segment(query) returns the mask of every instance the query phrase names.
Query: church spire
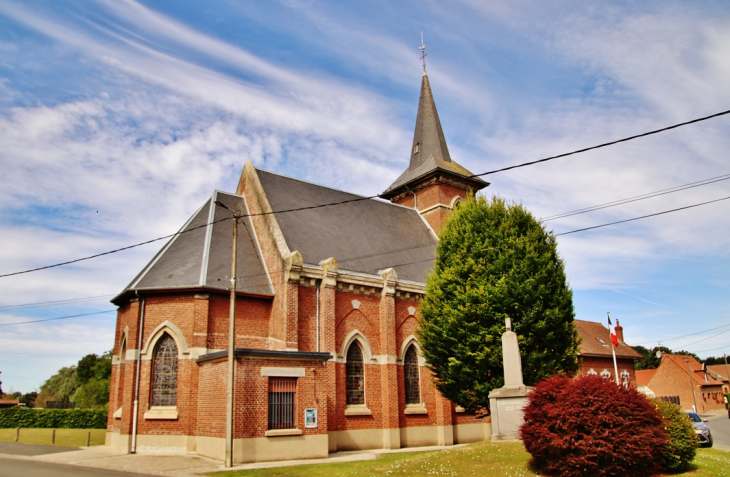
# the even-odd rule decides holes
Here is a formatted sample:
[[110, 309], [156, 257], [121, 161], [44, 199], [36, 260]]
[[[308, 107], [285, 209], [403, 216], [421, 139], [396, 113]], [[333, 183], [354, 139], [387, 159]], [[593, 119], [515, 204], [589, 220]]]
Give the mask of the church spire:
[[422, 78], [422, 83], [413, 141], [409, 169], [412, 170], [422, 166], [427, 159], [432, 156], [441, 159], [446, 162], [452, 162], [449, 153], [431, 89], [427, 73], [424, 71]]
[[451, 183], [456, 181], [462, 184], [464, 188], [474, 192], [488, 186], [488, 183], [477, 177], [473, 177], [472, 173], [451, 159], [432, 93], [428, 76], [424, 69], [418, 109], [409, 165], [405, 172], [401, 174], [381, 196], [398, 203], [400, 198], [414, 189], [423, 187], [427, 181], [431, 183], [436, 180], [447, 180]]
[[451, 159], [434, 100], [425, 66], [425, 46], [422, 41], [421, 51], [424, 70], [409, 165], [407, 169], [380, 196], [401, 205], [417, 209], [433, 230], [438, 234], [454, 206], [462, 199], [489, 185], [486, 181], [474, 176], [470, 171]]

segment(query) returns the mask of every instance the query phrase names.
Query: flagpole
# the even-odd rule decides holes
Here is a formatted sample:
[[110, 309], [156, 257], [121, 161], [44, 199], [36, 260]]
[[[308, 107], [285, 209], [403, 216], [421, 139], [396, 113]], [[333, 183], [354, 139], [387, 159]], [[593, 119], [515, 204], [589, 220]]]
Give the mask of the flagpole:
[[[611, 340], [611, 346], [613, 358], [614, 367], [616, 383], [618, 385], [620, 385], [618, 372], [617, 365], [617, 361], [615, 351], [615, 346], [612, 339]], [[610, 318], [610, 312], [608, 312], [609, 332], [609, 334], [612, 326]]]

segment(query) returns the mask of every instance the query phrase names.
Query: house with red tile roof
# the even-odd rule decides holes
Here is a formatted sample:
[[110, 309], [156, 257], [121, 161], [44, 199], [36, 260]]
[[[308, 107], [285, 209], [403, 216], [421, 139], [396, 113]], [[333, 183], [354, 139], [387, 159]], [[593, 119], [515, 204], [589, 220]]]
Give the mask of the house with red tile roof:
[[[578, 375], [599, 375], [607, 379], [615, 380], [615, 372], [613, 358], [612, 347], [609, 330], [601, 323], [581, 320], [573, 320], [580, 339], [579, 354], [580, 366]], [[615, 349], [618, 372], [620, 382], [636, 386], [635, 360], [641, 359], [641, 355], [624, 342], [623, 329], [617, 321], [616, 331], [619, 344]]]
[[723, 392], [726, 393], [730, 392], [730, 366], [724, 364], [719, 365], [712, 365], [706, 366], [708, 373], [714, 377], [714, 378], [723, 382]]
[[654, 398], [656, 397], [656, 394], [649, 388], [648, 384], [651, 380], [656, 372], [656, 369], [649, 369], [645, 370], [636, 370], [636, 386], [638, 391], [641, 392], [649, 397]]
[[[716, 378], [692, 356], [668, 354], [663, 354], [660, 364], [646, 384], [655, 393], [657, 398], [668, 400], [678, 400], [680, 407], [685, 410], [691, 410], [696, 407], [697, 412], [704, 412], [725, 409], [723, 398], [722, 381]], [[642, 373], [642, 382], [648, 376]]]

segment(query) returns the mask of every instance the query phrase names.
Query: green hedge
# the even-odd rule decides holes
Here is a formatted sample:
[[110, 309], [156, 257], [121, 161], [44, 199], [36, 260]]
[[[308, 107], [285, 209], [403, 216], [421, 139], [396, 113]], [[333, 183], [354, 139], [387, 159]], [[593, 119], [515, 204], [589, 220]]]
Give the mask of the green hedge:
[[45, 428], [94, 429], [102, 429], [107, 427], [107, 409], [31, 409], [20, 407], [0, 409], [0, 428]]

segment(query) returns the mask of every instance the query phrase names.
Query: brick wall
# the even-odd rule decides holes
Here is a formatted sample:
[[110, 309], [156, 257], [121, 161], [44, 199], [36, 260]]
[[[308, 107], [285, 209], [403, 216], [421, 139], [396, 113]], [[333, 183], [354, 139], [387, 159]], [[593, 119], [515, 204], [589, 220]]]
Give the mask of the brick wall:
[[[596, 372], [600, 376], [604, 369], [610, 373], [610, 380], [615, 380], [615, 374], [613, 361], [613, 357], [588, 357], [582, 356], [580, 359], [579, 375], [583, 375], [588, 374], [591, 369]], [[634, 359], [617, 358], [617, 364], [619, 376], [619, 381], [622, 382], [621, 373], [625, 371], [629, 373], [629, 384], [636, 387], [636, 379], [634, 363]]]

